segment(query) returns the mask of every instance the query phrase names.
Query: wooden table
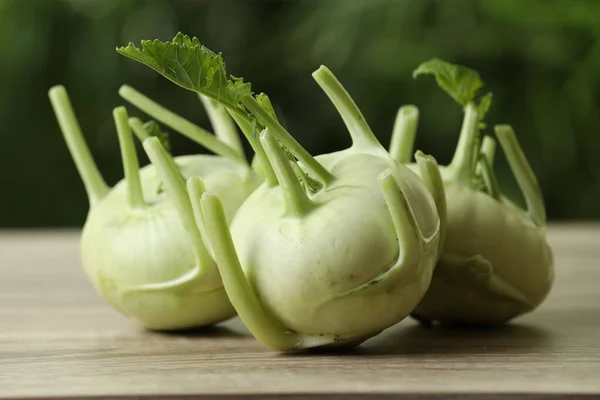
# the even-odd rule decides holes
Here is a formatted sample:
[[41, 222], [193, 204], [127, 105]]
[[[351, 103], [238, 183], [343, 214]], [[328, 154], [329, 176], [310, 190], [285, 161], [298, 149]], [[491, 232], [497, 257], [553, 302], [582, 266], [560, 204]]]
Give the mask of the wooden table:
[[406, 320], [353, 351], [341, 354], [284, 355], [269, 351], [254, 340], [236, 319], [213, 329], [182, 334], [158, 334], [141, 329], [105, 305], [92, 290], [78, 263], [78, 231], [0, 232], [0, 397], [10, 398], [55, 396], [61, 398], [146, 395], [150, 397], [223, 394], [232, 396], [247, 394], [352, 394], [354, 399], [369, 394], [407, 395], [421, 398], [438, 397], [448, 398], [457, 393], [487, 394], [490, 399], [507, 392], [530, 398], [537, 394], [577, 395], [600, 394], [600, 225], [558, 225], [550, 227], [549, 236], [556, 255], [557, 279], [551, 295], [539, 309], [502, 329], [466, 331], [421, 327], [411, 320]]

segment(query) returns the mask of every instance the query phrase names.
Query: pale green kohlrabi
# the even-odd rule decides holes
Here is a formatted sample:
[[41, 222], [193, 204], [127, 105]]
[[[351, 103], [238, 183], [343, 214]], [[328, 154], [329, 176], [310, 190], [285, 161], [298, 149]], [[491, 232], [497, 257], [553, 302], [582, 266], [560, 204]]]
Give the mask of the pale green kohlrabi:
[[[486, 135], [479, 147], [480, 130], [486, 127], [482, 120], [491, 103], [491, 95], [487, 94], [476, 104], [474, 100], [476, 93], [483, 85], [476, 71], [435, 59], [421, 65], [415, 72], [415, 76], [424, 73], [433, 73], [439, 85], [464, 107], [464, 118], [459, 140], [452, 162], [446, 167], [440, 167], [446, 192], [448, 223], [446, 240], [428, 292], [413, 312], [414, 317], [424, 322], [438, 321], [443, 323], [479, 325], [497, 325], [533, 310], [540, 305], [547, 296], [554, 282], [554, 267], [552, 251], [546, 240], [546, 220], [544, 203], [541, 190], [511, 127], [507, 125], [497, 125], [494, 130], [527, 204], [526, 212], [501, 194], [493, 169], [495, 139]], [[413, 106], [404, 106], [399, 111], [389, 151], [398, 162], [408, 164], [418, 122], [418, 110]], [[418, 167], [412, 163], [411, 168], [418, 173]]]
[[[275, 176], [266, 180], [242, 205], [228, 228], [218, 195], [204, 189], [200, 179], [189, 179], [188, 186], [199, 229], [205, 230], [229, 297], [243, 322], [260, 342], [274, 349], [287, 350], [325, 346], [353, 346], [406, 318], [421, 299], [428, 287], [437, 258], [445, 222], [445, 198], [436, 161], [431, 157], [416, 153], [422, 180], [409, 169], [395, 162], [377, 140], [353, 100], [329, 70], [322, 66], [312, 75], [340, 112], [354, 142], [349, 149], [313, 158], [277, 121], [266, 96], [238, 95], [229, 92], [239, 81], [224, 82], [217, 99], [242, 120], [251, 121], [260, 131], [259, 138]], [[152, 67], [169, 79], [187, 89], [206, 94], [203, 85], [196, 85], [197, 78], [225, 67], [220, 56], [201, 46], [198, 40], [180, 34], [171, 42], [143, 41], [143, 50], [131, 45], [117, 50], [123, 54]]]
[[[111, 306], [146, 328], [160, 330], [174, 330], [209, 325], [228, 319], [236, 314], [228, 299], [215, 264], [193, 220], [193, 214], [184, 179], [195, 176], [201, 176], [208, 189], [224, 199], [226, 217], [229, 221], [245, 199], [261, 182], [245, 160], [241, 149], [227, 145], [207, 132], [189, 123], [181, 128], [183, 132], [219, 155], [191, 155], [172, 158], [161, 145], [147, 148], [150, 158], [157, 167], [150, 165], [140, 169], [130, 126], [142, 137], [160, 134], [156, 124], [143, 124], [137, 119], [129, 119], [124, 107], [115, 108], [113, 112], [122, 154], [125, 178], [111, 189], [107, 186], [96, 165], [86, 143], [64, 87], [57, 86], [50, 89], [49, 96], [64, 137], [89, 196], [90, 208], [81, 236], [81, 260], [84, 270], [97, 291]], [[221, 136], [237, 135], [235, 131], [226, 132], [221, 129]], [[171, 120], [182, 121], [175, 116], [167, 113]]]

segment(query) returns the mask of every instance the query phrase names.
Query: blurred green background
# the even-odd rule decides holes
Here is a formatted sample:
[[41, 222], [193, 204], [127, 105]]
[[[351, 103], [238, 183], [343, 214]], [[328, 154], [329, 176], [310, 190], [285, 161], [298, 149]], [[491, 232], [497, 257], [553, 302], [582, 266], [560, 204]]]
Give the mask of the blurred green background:
[[[309, 74], [321, 64], [327, 65], [347, 87], [380, 140], [387, 145], [398, 106], [416, 104], [422, 113], [417, 146], [446, 164], [451, 158], [461, 124], [461, 110], [428, 77], [413, 81], [411, 71], [420, 63], [434, 56], [479, 70], [495, 100], [487, 119], [490, 127], [499, 122], [512, 124], [541, 184], [551, 220], [600, 219], [600, 1], [590, 0], [321, 0], [288, 1], [180, 0], [0, 0], [0, 227], [82, 226], [89, 206], [82, 185], [64, 143], [48, 101], [47, 90], [54, 84], [65, 84], [95, 158], [109, 184], [122, 178], [119, 150], [111, 113], [114, 106], [123, 104], [116, 91], [125, 82], [200, 125], [209, 128], [207, 117], [195, 94], [179, 88], [147, 68], [116, 54], [114, 47], [146, 39], [169, 40], [179, 31], [198, 37], [208, 47], [223, 54], [230, 73], [252, 82], [254, 90], [268, 92], [287, 127], [313, 154], [335, 151], [351, 143], [341, 120]], [[503, 157], [498, 157], [497, 173], [505, 193], [521, 202]], [[173, 134], [174, 154], [204, 152], [202, 148]], [[140, 115], [131, 105], [130, 114]], [[139, 147], [142, 163], [147, 162]]]

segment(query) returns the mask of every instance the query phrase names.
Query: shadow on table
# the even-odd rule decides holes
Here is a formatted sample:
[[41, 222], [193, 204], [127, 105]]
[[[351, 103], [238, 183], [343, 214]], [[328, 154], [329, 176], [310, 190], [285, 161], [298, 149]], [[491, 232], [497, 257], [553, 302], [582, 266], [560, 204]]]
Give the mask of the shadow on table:
[[436, 325], [428, 326], [413, 324], [382, 333], [380, 337], [373, 338], [356, 350], [362, 354], [428, 354], [433, 355], [456, 354], [466, 355], [470, 354], [519, 352], [546, 347], [551, 343], [551, 335], [546, 329], [532, 325], [514, 323], [492, 328], [474, 327], [453, 327]]
[[[512, 323], [497, 327], [468, 327], [437, 325], [426, 326], [416, 322], [407, 320], [391, 328], [353, 348], [320, 348], [288, 353], [276, 353], [282, 356], [311, 356], [320, 355], [343, 356], [374, 356], [397, 355], [415, 356], [424, 355], [437, 355], [502, 354], [527, 353], [548, 347], [552, 340], [548, 330], [538, 326], [519, 323]], [[254, 340], [251, 334], [237, 317], [216, 326], [169, 332], [147, 331], [151, 334], [185, 338], [210, 339], [229, 338], [250, 339]]]
[[549, 346], [552, 340], [550, 333], [545, 329], [537, 326], [515, 323], [493, 328], [445, 326], [440, 325], [426, 326], [415, 323], [402, 323], [385, 331], [379, 335], [366, 341], [359, 346], [351, 349], [316, 349], [292, 354], [296, 356], [324, 355], [351, 356], [415, 355], [442, 355], [496, 354], [501, 353], [508, 354], [532, 352]]
[[209, 327], [205, 327], [193, 328], [175, 331], [146, 331], [152, 334], [174, 337], [195, 338], [223, 338], [242, 337], [246, 335], [226, 327], [220, 326], [211, 326]]

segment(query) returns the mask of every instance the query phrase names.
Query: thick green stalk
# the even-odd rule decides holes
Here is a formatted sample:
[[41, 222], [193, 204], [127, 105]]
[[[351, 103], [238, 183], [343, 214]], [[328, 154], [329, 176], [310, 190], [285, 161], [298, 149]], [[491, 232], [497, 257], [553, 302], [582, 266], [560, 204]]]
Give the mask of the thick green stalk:
[[139, 163], [131, 130], [128, 123], [128, 115], [125, 107], [121, 106], [114, 109], [113, 114], [117, 131], [120, 146], [125, 179], [127, 186], [128, 203], [131, 208], [139, 208], [145, 205], [140, 177], [139, 167]]
[[225, 157], [246, 162], [245, 158], [234, 149], [221, 141], [209, 132], [160, 105], [129, 86], [123, 85], [119, 90], [120, 96], [153, 118], [159, 121], [201, 145], [216, 154]]
[[215, 136], [220, 140], [225, 143], [238, 152], [239, 155], [245, 158], [243, 146], [234, 124], [230, 116], [224, 106], [212, 99], [201, 94], [197, 94], [203, 104], [214, 130]]
[[401, 164], [410, 164], [413, 153], [414, 143], [419, 121], [419, 111], [417, 107], [412, 105], [406, 105], [399, 108], [397, 113], [392, 134], [389, 151], [390, 154], [394, 160]]
[[128, 123], [131, 129], [138, 139], [139, 141], [143, 143], [143, 141], [150, 137], [150, 136], [144, 127], [144, 123], [138, 118], [137, 117], [133, 117], [128, 119]]
[[482, 153], [480, 156], [478, 163], [478, 174], [482, 177], [485, 187], [486, 192], [493, 198], [497, 200], [501, 199], [501, 193], [499, 185], [496, 177], [490, 164], [488, 157]]
[[202, 271], [202, 275], [207, 277], [207, 281], [213, 282], [215, 287], [221, 287], [220, 279], [218, 279], [218, 273], [214, 267], [214, 263], [202, 239], [202, 235], [195, 221], [192, 207], [184, 179], [177, 165], [161, 144], [159, 139], [154, 136], [145, 140], [143, 145], [150, 160], [157, 170], [162, 181], [165, 186], [167, 194], [174, 205], [179, 215], [182, 224], [190, 236], [191, 242], [195, 252], [198, 264]]
[[242, 102], [261, 124], [268, 128], [278, 141], [293, 154], [316, 179], [325, 187], [329, 185], [336, 178], [328, 171], [297, 142], [280, 124], [280, 123], [251, 96], [247, 96], [242, 99]]
[[257, 172], [267, 183], [271, 187], [277, 185], [277, 179], [258, 138], [254, 133], [251, 124], [247, 118], [243, 117], [239, 114], [228, 110], [229, 113], [238, 126], [242, 131], [244, 135], [250, 144], [255, 154], [252, 164], [257, 166]]
[[476, 154], [480, 151], [477, 147], [479, 132], [477, 111], [474, 105], [470, 103], [465, 108], [463, 122], [457, 147], [450, 165], [455, 178], [470, 186], [472, 183], [472, 178], [475, 171]]
[[388, 207], [398, 240], [399, 250], [399, 258], [397, 263], [400, 265], [417, 265], [422, 255], [422, 251], [423, 238], [404, 191], [400, 187], [395, 177], [391, 171], [387, 170], [382, 173], [378, 178], [378, 182]]
[[480, 153], [485, 156], [490, 167], [493, 167], [495, 159], [496, 142], [494, 138], [488, 135], [484, 136], [482, 141]]
[[425, 184], [433, 198], [435, 203], [440, 222], [439, 230], [440, 240], [440, 244], [439, 246], [440, 252], [444, 245], [446, 234], [447, 208], [446, 195], [442, 177], [437, 162], [433, 156], [427, 155], [418, 150], [415, 156], [419, 168], [421, 179]]
[[320, 68], [313, 72], [312, 76], [333, 103], [343, 120], [351, 136], [354, 146], [360, 149], [384, 149], [375, 136], [358, 107], [344, 87], [329, 69], [322, 65]]
[[546, 214], [542, 191], [535, 175], [526, 157], [521, 148], [514, 132], [510, 125], [499, 125], [495, 127], [495, 133], [506, 156], [509, 164], [526, 201], [529, 214], [533, 222], [542, 228], [546, 223]]
[[[476, 165], [476, 175], [482, 177], [486, 186], [486, 189], [491, 196], [498, 188], [498, 196], [500, 195], [499, 188], [493, 169], [496, 147], [496, 141], [493, 137], [485, 135], [483, 138], [478, 156], [478, 159]], [[483, 157], [486, 161], [480, 161]]]
[[54, 86], [49, 91], [49, 97], [64, 138], [86, 190], [90, 203], [90, 207], [92, 207], [108, 194], [110, 189], [100, 173], [87, 145], [76, 117], [66, 90], [63, 86]]
[[314, 204], [309, 198], [297, 177], [289, 161], [285, 155], [276, 139], [270, 133], [266, 127], [260, 135], [260, 140], [264, 148], [275, 173], [283, 194], [288, 211], [297, 216], [301, 216], [307, 213], [314, 208]]

